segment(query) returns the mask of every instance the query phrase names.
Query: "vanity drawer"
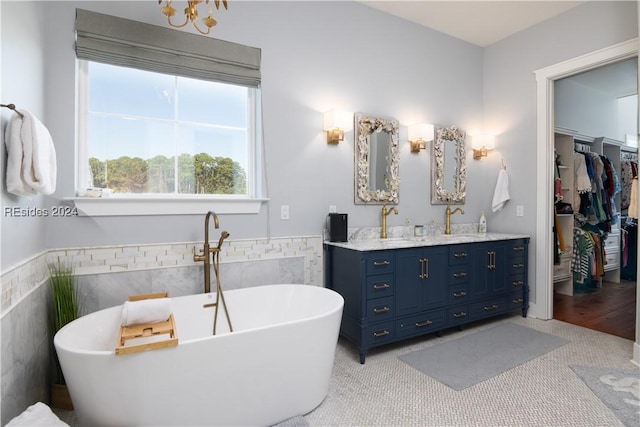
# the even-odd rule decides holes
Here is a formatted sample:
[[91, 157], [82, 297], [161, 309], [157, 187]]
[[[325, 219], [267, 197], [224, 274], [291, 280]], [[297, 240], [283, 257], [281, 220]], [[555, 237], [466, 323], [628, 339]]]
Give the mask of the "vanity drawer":
[[447, 290], [447, 303], [453, 305], [457, 305], [461, 303], [467, 303], [469, 299], [469, 287], [466, 283], [464, 284], [449, 286]]
[[447, 284], [451, 285], [463, 283], [467, 283], [469, 280], [469, 265], [457, 265], [449, 267], [448, 272], [448, 277]]
[[508, 308], [509, 310], [513, 310], [518, 309], [523, 307], [524, 300], [523, 295], [522, 293], [513, 293], [509, 298], [508, 304]]
[[364, 334], [363, 341], [366, 346], [373, 346], [389, 342], [395, 340], [395, 334], [393, 321], [381, 324], [375, 325], [369, 327], [364, 330]]
[[472, 252], [472, 248], [468, 245], [452, 245], [449, 249], [449, 265], [453, 266], [458, 265], [469, 264], [470, 256]]
[[374, 253], [376, 254], [366, 259], [366, 269], [367, 275], [380, 274], [392, 274], [394, 270], [394, 257], [393, 252], [387, 251], [381, 251]]
[[523, 258], [515, 258], [510, 261], [508, 266], [509, 270], [509, 274], [512, 275], [524, 274], [526, 264]]
[[507, 297], [494, 298], [496, 299], [471, 304], [469, 312], [471, 320], [476, 320], [481, 319], [499, 314], [507, 311], [508, 305], [507, 301]]
[[387, 274], [383, 275], [367, 276], [366, 293], [366, 298], [371, 299], [390, 296], [393, 295], [393, 274]]
[[460, 324], [465, 323], [469, 321], [469, 306], [465, 304], [457, 306], [447, 308], [446, 313], [447, 313], [446, 322], [446, 326], [454, 326]]
[[435, 310], [400, 320], [396, 322], [396, 335], [399, 337], [403, 337], [425, 333], [432, 332], [443, 329], [445, 325], [446, 315], [446, 310]]
[[525, 281], [523, 273], [518, 275], [514, 275], [510, 277], [508, 281], [508, 287], [512, 291], [520, 291], [522, 292], [525, 286]]
[[526, 246], [526, 244], [525, 240], [519, 239], [518, 240], [514, 240], [511, 242], [510, 249], [510, 254], [512, 258], [516, 258], [519, 257], [524, 258]]
[[376, 299], [368, 300], [366, 306], [366, 313], [365, 317], [371, 322], [375, 322], [394, 318], [393, 301], [393, 297], [385, 297]]

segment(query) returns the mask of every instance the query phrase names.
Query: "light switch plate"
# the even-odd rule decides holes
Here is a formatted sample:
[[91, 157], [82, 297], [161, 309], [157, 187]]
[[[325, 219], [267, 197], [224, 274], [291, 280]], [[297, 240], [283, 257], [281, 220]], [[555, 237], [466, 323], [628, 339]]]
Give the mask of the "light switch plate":
[[283, 220], [289, 220], [290, 217], [289, 212], [289, 205], [281, 205], [281, 212], [280, 219]]

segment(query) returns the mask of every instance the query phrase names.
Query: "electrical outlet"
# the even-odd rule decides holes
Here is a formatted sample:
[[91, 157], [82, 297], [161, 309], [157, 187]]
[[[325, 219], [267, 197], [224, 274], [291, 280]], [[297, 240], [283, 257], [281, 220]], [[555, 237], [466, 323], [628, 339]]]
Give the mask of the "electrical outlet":
[[516, 216], [519, 217], [523, 217], [524, 215], [524, 209], [523, 205], [517, 205], [516, 208]]
[[290, 217], [289, 212], [289, 205], [281, 205], [281, 212], [280, 219], [283, 220], [289, 220]]
[[337, 212], [337, 208], [336, 205], [330, 205], [329, 208], [329, 212], [331, 213], [335, 213]]

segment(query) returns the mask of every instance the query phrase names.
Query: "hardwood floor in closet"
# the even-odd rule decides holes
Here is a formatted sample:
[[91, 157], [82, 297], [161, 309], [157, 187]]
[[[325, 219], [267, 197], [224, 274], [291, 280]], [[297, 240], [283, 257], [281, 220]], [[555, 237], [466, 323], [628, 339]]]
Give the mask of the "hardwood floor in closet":
[[570, 296], [554, 293], [554, 319], [596, 330], [635, 341], [636, 291], [636, 281], [621, 280], [621, 283], [603, 282], [603, 287], [591, 293], [578, 293]]

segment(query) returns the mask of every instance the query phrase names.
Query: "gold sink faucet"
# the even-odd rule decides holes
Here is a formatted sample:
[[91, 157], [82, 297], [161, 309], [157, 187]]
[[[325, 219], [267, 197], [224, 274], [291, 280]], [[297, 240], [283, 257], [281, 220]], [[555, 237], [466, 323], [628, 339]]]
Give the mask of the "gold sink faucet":
[[389, 207], [387, 210], [386, 205], [386, 204], [382, 206], [381, 217], [382, 222], [381, 233], [381, 238], [387, 238], [387, 216], [391, 214], [392, 212], [396, 215], [399, 213], [395, 207]]
[[452, 211], [449, 204], [447, 204], [447, 207], [445, 213], [445, 234], [449, 235], [450, 233], [451, 235], [451, 215], [455, 214], [457, 212], [461, 212], [459, 213], [464, 214], [464, 210], [461, 208], [457, 208], [453, 210]]

